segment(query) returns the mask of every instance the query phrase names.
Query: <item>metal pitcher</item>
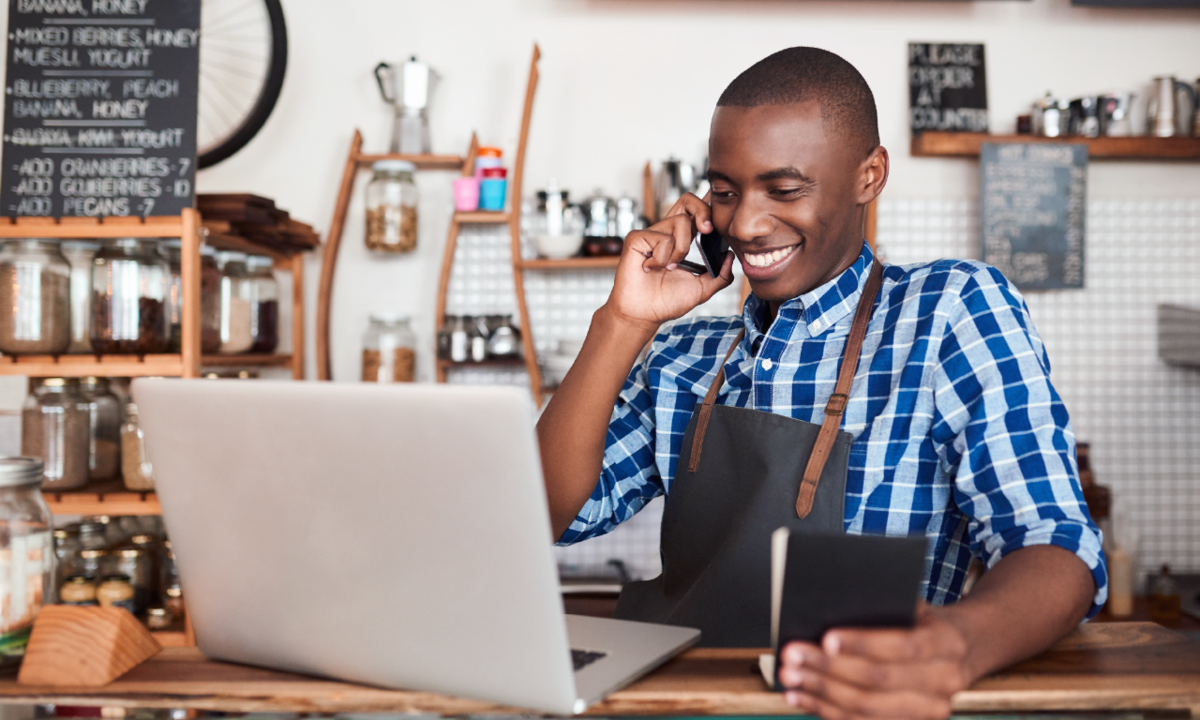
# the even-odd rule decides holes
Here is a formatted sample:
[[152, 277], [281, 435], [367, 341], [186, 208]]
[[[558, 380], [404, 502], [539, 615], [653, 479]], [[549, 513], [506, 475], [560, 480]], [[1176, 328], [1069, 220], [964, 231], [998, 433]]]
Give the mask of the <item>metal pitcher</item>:
[[[1161, 137], [1169, 137], [1187, 134], [1187, 129], [1192, 128], [1197, 108], [1197, 91], [1186, 83], [1178, 80], [1172, 74], [1154, 77], [1154, 91], [1151, 97], [1148, 110], [1150, 135]], [[1190, 105], [1185, 111], [1178, 102], [1178, 95], [1182, 91], [1190, 99]]]
[[378, 63], [374, 71], [383, 100], [394, 108], [394, 121], [390, 145], [390, 153], [427, 154], [431, 152], [431, 144], [428, 120], [428, 104], [438, 75], [426, 64], [417, 60], [413, 55], [401, 68], [400, 93], [397, 93], [397, 80], [393, 66], [385, 62]]

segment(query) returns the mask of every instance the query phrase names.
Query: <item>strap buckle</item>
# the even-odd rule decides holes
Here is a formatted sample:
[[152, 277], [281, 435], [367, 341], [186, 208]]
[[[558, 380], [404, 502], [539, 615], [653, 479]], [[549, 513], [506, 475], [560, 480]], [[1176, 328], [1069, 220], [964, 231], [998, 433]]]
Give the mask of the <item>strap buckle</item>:
[[842, 415], [848, 403], [849, 398], [848, 394], [842, 393], [835, 393], [831, 395], [824, 412], [828, 415], [838, 416]]

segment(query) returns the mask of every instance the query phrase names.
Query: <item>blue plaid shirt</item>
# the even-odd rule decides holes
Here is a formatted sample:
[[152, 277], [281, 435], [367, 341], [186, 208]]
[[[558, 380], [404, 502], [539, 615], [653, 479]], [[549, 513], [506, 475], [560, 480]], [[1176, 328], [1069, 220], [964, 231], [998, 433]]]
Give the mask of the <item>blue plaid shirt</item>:
[[[1108, 595], [1100, 532], [1088, 516], [1078, 480], [1074, 436], [1065, 406], [1049, 380], [1049, 360], [1020, 294], [996, 269], [975, 261], [942, 260], [923, 265], [885, 266], [883, 287], [869, 326], [841, 428], [855, 437], [849, 456], [844, 525], [846, 532], [900, 536], [924, 533], [930, 540], [923, 593], [932, 605], [957, 601], [970, 560], [979, 557], [989, 569], [1012, 550], [1034, 545], [1053, 544], [1075, 553], [1091, 570], [1097, 589], [1089, 616], [1099, 610]], [[729, 347], [744, 326], [746, 335], [729, 359], [717, 403], [771, 412], [818, 424], [835, 385], [839, 362], [874, 255], [866, 243], [856, 263], [829, 283], [782, 305], [773, 323], [763, 332], [766, 304], [751, 294], [740, 317], [685, 319], [662, 328], [644, 361], [631, 370], [610, 420], [601, 477], [594, 492], [559, 542], [566, 545], [609, 532], [656, 496], [670, 493], [684, 433], [695, 405], [703, 399]]]

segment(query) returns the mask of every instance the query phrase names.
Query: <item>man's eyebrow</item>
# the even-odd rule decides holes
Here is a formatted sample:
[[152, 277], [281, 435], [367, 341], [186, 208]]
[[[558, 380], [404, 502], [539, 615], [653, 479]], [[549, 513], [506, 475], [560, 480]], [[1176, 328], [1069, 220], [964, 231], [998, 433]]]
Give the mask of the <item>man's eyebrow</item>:
[[756, 180], [760, 182], [767, 182], [775, 180], [786, 179], [796, 180], [805, 184], [811, 184], [814, 182], [802, 172], [794, 167], [785, 167], [757, 175]]

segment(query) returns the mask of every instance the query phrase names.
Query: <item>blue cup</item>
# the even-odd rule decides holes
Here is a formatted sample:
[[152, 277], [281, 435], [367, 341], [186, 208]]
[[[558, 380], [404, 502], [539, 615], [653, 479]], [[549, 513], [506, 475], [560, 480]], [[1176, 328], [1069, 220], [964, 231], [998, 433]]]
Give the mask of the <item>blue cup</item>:
[[485, 178], [480, 181], [479, 198], [479, 209], [487, 211], [502, 211], [505, 205], [505, 199], [507, 180], [498, 178]]

